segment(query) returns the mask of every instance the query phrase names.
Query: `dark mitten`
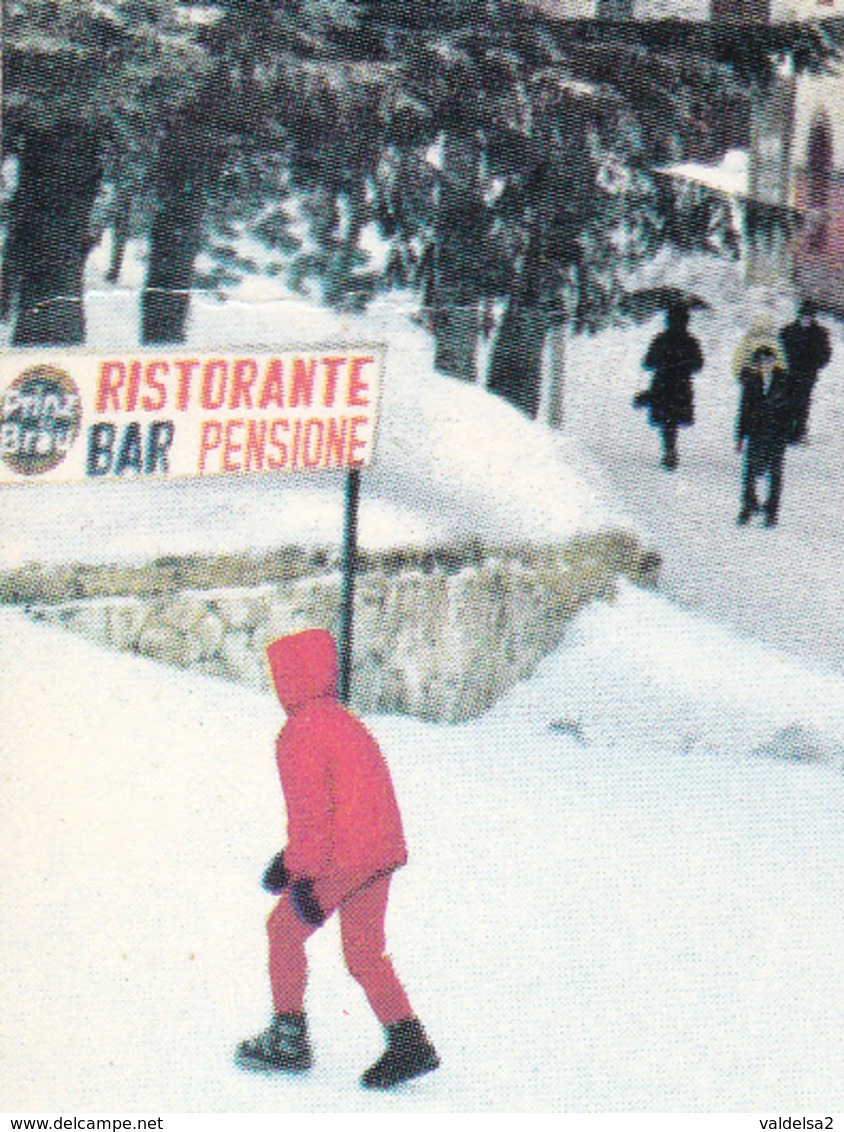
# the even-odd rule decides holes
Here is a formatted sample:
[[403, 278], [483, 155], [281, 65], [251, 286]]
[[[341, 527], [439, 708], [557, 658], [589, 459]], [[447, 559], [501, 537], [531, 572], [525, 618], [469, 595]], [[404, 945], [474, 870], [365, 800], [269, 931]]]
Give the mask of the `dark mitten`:
[[290, 896], [293, 907], [297, 915], [304, 923], [317, 926], [325, 922], [325, 914], [321, 908], [313, 890], [313, 881], [309, 879], [301, 879], [292, 883]]
[[265, 890], [276, 895], [281, 894], [287, 886], [289, 881], [289, 876], [284, 861], [284, 851], [276, 855], [267, 867], [262, 878], [262, 885]]

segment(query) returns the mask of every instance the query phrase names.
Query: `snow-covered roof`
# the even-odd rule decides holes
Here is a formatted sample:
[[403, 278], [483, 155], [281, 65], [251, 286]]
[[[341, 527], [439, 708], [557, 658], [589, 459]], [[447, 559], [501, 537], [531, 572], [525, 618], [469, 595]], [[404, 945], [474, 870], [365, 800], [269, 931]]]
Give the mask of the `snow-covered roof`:
[[749, 153], [744, 150], [730, 150], [718, 165], [710, 165], [694, 162], [681, 163], [657, 168], [656, 172], [687, 182], [697, 184], [734, 197], [745, 198], [749, 197]]
[[[630, 18], [643, 21], [668, 19], [695, 22], [705, 22], [711, 19], [711, 0], [626, 0], [554, 0], [524, 0], [527, 6], [561, 19]], [[844, 16], [844, 0], [770, 0], [769, 19], [770, 23], [803, 22]]]

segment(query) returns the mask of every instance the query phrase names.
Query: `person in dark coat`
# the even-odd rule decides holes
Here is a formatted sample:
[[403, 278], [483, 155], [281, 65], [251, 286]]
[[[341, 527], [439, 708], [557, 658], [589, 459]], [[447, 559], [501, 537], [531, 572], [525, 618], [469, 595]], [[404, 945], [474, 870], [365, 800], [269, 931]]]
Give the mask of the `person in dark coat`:
[[688, 332], [689, 311], [684, 306], [674, 305], [668, 308], [666, 316], [666, 328], [652, 340], [642, 364], [654, 373], [649, 389], [636, 397], [635, 404], [648, 406], [650, 424], [661, 432], [663, 444], [662, 467], [672, 471], [678, 466], [677, 435], [679, 428], [691, 426], [694, 422], [694, 404], [692, 377], [703, 367], [703, 357], [698, 340]]
[[[738, 451], [744, 451], [741, 509], [737, 521], [740, 526], [746, 525], [754, 514], [762, 510], [766, 527], [776, 526], [779, 511], [785, 453], [791, 432], [791, 404], [787, 372], [777, 363], [776, 352], [769, 347], [761, 347], [754, 352], [750, 364], [741, 371], [740, 380], [742, 389], [736, 431], [736, 446]], [[756, 491], [756, 482], [762, 476], [767, 476], [769, 481], [768, 497], [764, 507], [760, 507]]]
[[827, 365], [831, 357], [831, 351], [828, 332], [815, 319], [815, 305], [810, 301], [805, 301], [801, 304], [797, 319], [782, 329], [779, 335], [787, 360], [792, 411], [791, 442], [805, 441], [812, 396], [820, 369]]

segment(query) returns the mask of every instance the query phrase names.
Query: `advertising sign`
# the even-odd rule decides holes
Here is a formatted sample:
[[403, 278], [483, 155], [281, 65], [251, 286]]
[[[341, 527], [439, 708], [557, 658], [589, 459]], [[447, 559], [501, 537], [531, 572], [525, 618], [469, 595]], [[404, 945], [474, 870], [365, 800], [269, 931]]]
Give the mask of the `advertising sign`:
[[98, 353], [64, 351], [53, 360], [50, 351], [0, 354], [0, 482], [79, 481], [142, 477], [185, 477], [359, 468], [369, 464], [374, 448], [383, 357], [380, 347], [200, 354], [181, 349]]

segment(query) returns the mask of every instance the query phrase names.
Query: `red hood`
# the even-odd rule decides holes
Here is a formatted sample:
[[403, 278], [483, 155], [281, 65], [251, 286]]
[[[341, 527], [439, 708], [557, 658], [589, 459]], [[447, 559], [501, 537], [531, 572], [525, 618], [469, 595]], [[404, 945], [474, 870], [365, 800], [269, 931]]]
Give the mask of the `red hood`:
[[328, 631], [316, 629], [297, 633], [272, 641], [266, 649], [276, 691], [283, 708], [287, 714], [311, 700], [327, 696], [336, 696], [338, 662], [335, 641]]

